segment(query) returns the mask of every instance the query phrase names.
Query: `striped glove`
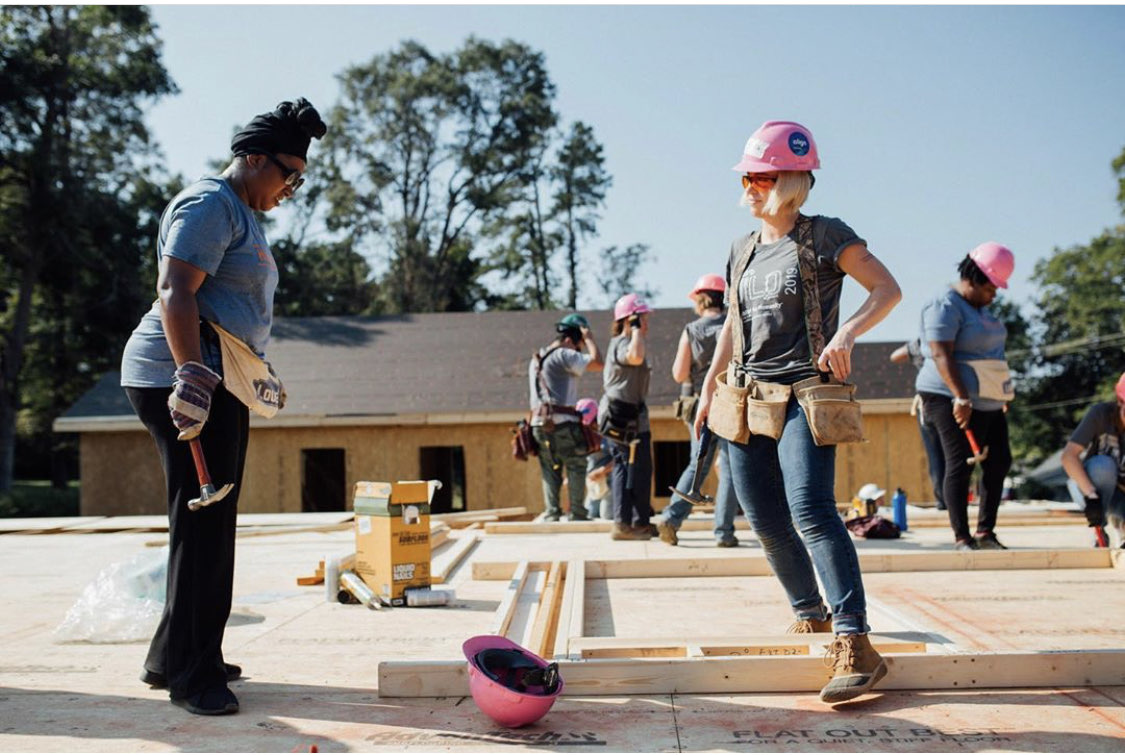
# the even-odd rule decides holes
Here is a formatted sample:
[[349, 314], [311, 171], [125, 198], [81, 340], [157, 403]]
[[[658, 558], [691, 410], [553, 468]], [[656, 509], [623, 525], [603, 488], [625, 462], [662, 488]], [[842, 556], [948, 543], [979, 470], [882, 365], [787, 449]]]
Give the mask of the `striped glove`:
[[168, 405], [173, 423], [179, 431], [178, 440], [190, 440], [198, 436], [209, 415], [213, 391], [221, 380], [220, 376], [204, 365], [190, 360], [179, 367], [174, 376], [173, 390], [168, 399]]

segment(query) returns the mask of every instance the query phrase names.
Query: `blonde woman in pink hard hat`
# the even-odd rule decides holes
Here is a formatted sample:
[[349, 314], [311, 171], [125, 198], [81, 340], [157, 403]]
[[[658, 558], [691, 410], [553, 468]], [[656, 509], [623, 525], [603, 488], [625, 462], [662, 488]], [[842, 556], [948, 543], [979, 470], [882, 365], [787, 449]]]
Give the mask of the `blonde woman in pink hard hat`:
[[[984, 242], [973, 249], [958, 263], [959, 281], [923, 306], [921, 318], [923, 366], [917, 374], [915, 387], [922, 404], [922, 420], [938, 436], [944, 458], [943, 494], [957, 550], [1004, 549], [994, 532], [1005, 479], [1012, 462], [1005, 408], [1014, 395], [1005, 355], [1006, 327], [989, 309], [999, 289], [1006, 288], [1015, 263], [1012, 251], [995, 242]], [[973, 466], [982, 468], [982, 490], [975, 531], [970, 530], [968, 515], [968, 494]]]
[[[852, 370], [851, 355], [855, 339], [883, 320], [901, 298], [898, 284], [857, 233], [839, 219], [800, 213], [814, 183], [812, 171], [821, 167], [817, 147], [809, 129], [792, 121], [768, 121], [751, 135], [734, 170], [741, 174], [742, 202], [755, 218], [757, 230], [733, 241], [727, 264], [728, 313], [701, 395], [694, 428], [698, 436], [711, 411], [718, 375], [724, 372], [727, 385], [750, 388], [767, 383], [773, 403], [770, 428], [727, 443], [735, 495], [750, 521], [797, 619], [790, 632], [836, 632], [831, 649], [835, 674], [820, 694], [822, 702], [844, 702], [869, 691], [886, 673], [886, 664], [869, 642], [864, 589], [854, 544], [835, 508], [835, 445], [818, 445], [805, 412], [796, 399], [793, 384], [847, 379]], [[869, 294], [857, 311], [840, 324], [840, 294], [845, 278], [855, 279]], [[824, 584], [827, 605], [818, 586], [817, 575]]]

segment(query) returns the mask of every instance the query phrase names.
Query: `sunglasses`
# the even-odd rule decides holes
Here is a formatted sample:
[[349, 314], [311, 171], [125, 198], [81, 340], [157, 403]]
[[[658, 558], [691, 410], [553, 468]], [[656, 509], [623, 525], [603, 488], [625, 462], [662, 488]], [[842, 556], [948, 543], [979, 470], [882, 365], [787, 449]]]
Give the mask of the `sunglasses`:
[[270, 153], [262, 153], [281, 171], [285, 185], [295, 192], [304, 182], [301, 171], [290, 168], [283, 163], [274, 155]]
[[744, 174], [741, 178], [743, 189], [749, 188], [752, 184], [755, 189], [762, 191], [770, 189], [777, 183], [778, 176], [767, 176], [759, 174]]

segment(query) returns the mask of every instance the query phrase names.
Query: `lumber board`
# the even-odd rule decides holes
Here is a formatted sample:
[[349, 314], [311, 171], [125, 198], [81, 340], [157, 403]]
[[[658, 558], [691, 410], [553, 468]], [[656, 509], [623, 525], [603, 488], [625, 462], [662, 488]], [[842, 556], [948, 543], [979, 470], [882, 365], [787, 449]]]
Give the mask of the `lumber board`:
[[529, 571], [529, 562], [523, 561], [518, 564], [503, 598], [494, 615], [493, 622], [487, 633], [506, 636], [512, 620], [517, 602], [526, 582]]
[[[613, 526], [613, 521], [600, 519], [588, 521], [563, 521], [551, 522], [543, 521], [521, 522], [489, 522], [484, 524], [485, 533], [498, 535], [513, 534], [558, 534], [581, 533], [609, 533]], [[680, 528], [680, 532], [695, 531], [712, 531], [714, 527], [713, 519], [689, 519], [683, 522]], [[739, 530], [750, 530], [749, 523], [742, 517], [735, 519], [735, 528]]]
[[[472, 570], [472, 579], [480, 581], [509, 581], [515, 573], [516, 568], [520, 562], [483, 562], [475, 561], [471, 564]], [[550, 561], [528, 561], [529, 570], [541, 570], [549, 569]]]
[[479, 537], [478, 532], [472, 532], [459, 538], [451, 545], [447, 546], [439, 556], [431, 561], [431, 584], [441, 584], [447, 582], [452, 573], [475, 545]]
[[541, 657], [547, 657], [553, 645], [552, 626], [557, 627], [557, 614], [559, 607], [558, 599], [561, 595], [560, 584], [565, 566], [564, 562], [554, 561], [548, 571], [546, 581], [540, 599], [533, 624], [529, 647], [530, 650]]
[[542, 654], [542, 657], [564, 658], [568, 657], [568, 647], [571, 634], [571, 620], [573, 613], [573, 605], [576, 598], [576, 585], [580, 582], [584, 582], [584, 568], [580, 560], [570, 560], [567, 565], [563, 578], [562, 595], [554, 637], [554, 641], [550, 656]]
[[[810, 634], [701, 636], [689, 638], [669, 637], [658, 638], [590, 637], [570, 638], [570, 648], [576, 657], [587, 658], [672, 657], [689, 657], [689, 648], [699, 648], [699, 654], [706, 656], [728, 655], [824, 655], [825, 647], [831, 644], [835, 637], [831, 632]], [[927, 633], [917, 632], [889, 632], [869, 634], [871, 642], [880, 653], [926, 653], [928, 644], [939, 645], [940, 639]]]
[[506, 517], [522, 516], [527, 514], [527, 507], [513, 507], [475, 510], [460, 512], [441, 513], [431, 515], [431, 520], [445, 523], [452, 527], [479, 522], [497, 521]]
[[[1110, 549], [1078, 548], [1063, 550], [952, 551], [875, 553], [859, 550], [860, 568], [867, 573], [937, 571], [963, 571], [1112, 568], [1113, 558]], [[586, 579], [646, 578], [710, 576], [769, 576], [772, 571], [764, 555], [738, 557], [674, 558], [590, 560], [586, 562]], [[507, 580], [515, 569], [515, 562], [476, 562], [473, 569], [473, 578], [479, 580]]]
[[[828, 681], [832, 673], [819, 656], [744, 657], [559, 660], [559, 671], [565, 682], [564, 696], [688, 694], [742, 694], [780, 692], [814, 693]], [[945, 654], [906, 654], [887, 657], [888, 673], [876, 690], [987, 689], [1119, 685], [1125, 677], [1125, 649]], [[452, 661], [383, 661], [378, 666], [379, 697], [440, 697], [469, 695], [464, 659]]]
[[527, 649], [531, 644], [531, 636], [547, 576], [547, 571], [541, 570], [534, 570], [529, 572], [525, 585], [517, 600], [511, 623], [505, 636]]

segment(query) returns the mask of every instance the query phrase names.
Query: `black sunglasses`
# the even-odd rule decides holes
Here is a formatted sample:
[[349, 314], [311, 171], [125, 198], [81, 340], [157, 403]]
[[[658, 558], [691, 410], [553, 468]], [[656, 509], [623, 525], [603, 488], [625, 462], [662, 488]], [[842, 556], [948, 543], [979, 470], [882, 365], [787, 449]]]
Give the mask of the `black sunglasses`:
[[273, 154], [264, 152], [263, 154], [281, 171], [284, 182], [294, 193], [304, 182], [301, 171], [290, 168], [283, 163]]

